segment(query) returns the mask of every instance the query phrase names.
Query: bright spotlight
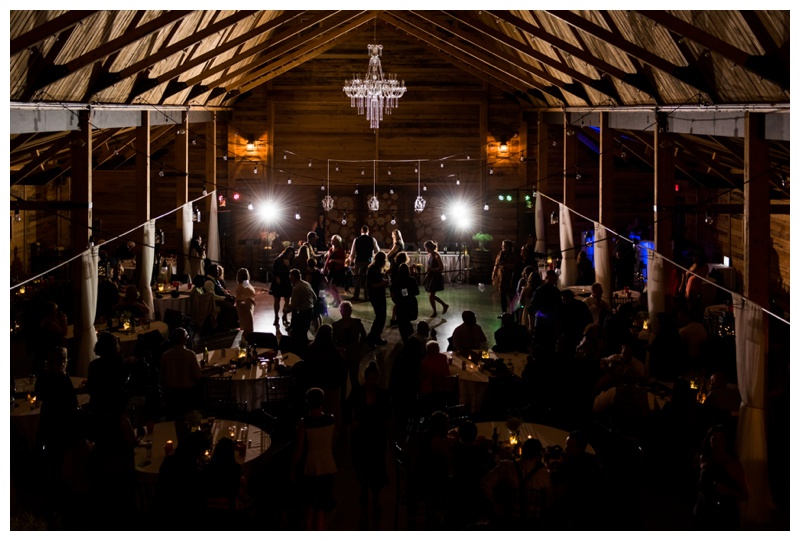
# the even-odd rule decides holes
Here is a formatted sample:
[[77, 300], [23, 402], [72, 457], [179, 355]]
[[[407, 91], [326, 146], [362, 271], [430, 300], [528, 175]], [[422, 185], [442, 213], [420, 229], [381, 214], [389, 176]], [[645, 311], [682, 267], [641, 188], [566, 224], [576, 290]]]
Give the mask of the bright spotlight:
[[471, 213], [468, 205], [461, 201], [452, 203], [448, 210], [448, 214], [455, 217], [454, 225], [461, 229], [468, 229], [471, 224]]
[[258, 207], [257, 211], [260, 218], [264, 221], [274, 221], [280, 218], [281, 207], [273, 200], [268, 200], [261, 203]]

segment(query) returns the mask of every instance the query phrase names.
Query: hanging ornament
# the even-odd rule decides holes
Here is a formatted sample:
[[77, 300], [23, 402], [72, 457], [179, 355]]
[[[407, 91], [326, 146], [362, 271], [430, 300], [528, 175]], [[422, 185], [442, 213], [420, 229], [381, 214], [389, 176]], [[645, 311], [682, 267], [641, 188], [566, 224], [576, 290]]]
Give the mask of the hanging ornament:
[[379, 202], [378, 198], [374, 195], [373, 194], [368, 201], [368, 207], [370, 211], [375, 212], [379, 210]]
[[327, 212], [333, 209], [334, 205], [334, 200], [330, 195], [326, 195], [322, 200], [322, 206], [323, 210]]
[[415, 212], [420, 213], [424, 211], [426, 205], [426, 201], [422, 196], [418, 196], [415, 201], [414, 204], [414, 208]]
[[296, 209], [295, 218], [296, 220], [300, 220], [301, 218], [301, 216], [298, 209]]
[[292, 180], [291, 173], [288, 174], [287, 184], [291, 185], [292, 184]]
[[396, 219], [394, 214], [392, 214], [391, 217], [390, 224], [392, 225], [396, 225]]
[[354, 189], [354, 193], [355, 195], [359, 195], [359, 188], [357, 183], [355, 190]]
[[343, 212], [343, 215], [341, 223], [342, 225], [346, 225], [347, 223], [346, 212]]
[[395, 194], [394, 193], [394, 187], [392, 186], [390, 186], [389, 193], [391, 195]]

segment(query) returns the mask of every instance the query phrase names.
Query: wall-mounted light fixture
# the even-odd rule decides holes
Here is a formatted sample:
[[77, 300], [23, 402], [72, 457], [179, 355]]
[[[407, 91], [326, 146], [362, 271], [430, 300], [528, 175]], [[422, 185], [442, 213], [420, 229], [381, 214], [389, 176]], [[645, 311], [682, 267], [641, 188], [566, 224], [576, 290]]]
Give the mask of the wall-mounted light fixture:
[[509, 147], [507, 141], [502, 141], [499, 146], [498, 149], [498, 154], [502, 156], [507, 156], [509, 151]]

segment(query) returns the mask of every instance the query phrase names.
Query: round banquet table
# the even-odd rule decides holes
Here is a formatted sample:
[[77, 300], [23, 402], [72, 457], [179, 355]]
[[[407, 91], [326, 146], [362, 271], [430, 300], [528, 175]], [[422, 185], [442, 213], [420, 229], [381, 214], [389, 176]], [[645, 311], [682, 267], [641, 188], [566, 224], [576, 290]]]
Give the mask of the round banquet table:
[[[154, 425], [153, 432], [144, 436], [134, 451], [136, 468], [141, 480], [154, 483], [165, 456], [165, 445], [168, 440], [174, 441], [174, 448], [181, 444], [176, 437], [175, 422], [161, 422]], [[236, 436], [231, 439], [237, 440], [241, 434], [244, 442], [250, 442], [243, 457], [237, 450], [235, 454], [236, 460], [242, 466], [243, 474], [247, 475], [255, 460], [262, 456], [270, 449], [272, 442], [269, 434], [255, 426], [244, 422], [216, 419], [211, 429], [211, 439], [212, 447], [223, 437], [230, 437], [231, 426]], [[152, 442], [152, 455], [148, 460], [145, 445], [147, 441]], [[213, 448], [208, 452], [213, 455]]]
[[[566, 445], [566, 439], [569, 435], [569, 432], [549, 426], [532, 423], [521, 423], [519, 429], [519, 441], [522, 443], [528, 439], [534, 438], [539, 440], [544, 448], [556, 445], [558, 445], [563, 449]], [[499, 443], [509, 442], [509, 438], [512, 433], [504, 422], [482, 422], [476, 423], [479, 438], [483, 437], [487, 440], [491, 440], [494, 428], [497, 428]], [[592, 454], [596, 454], [591, 445], [587, 445], [586, 451]]]
[[[153, 321], [148, 324], [143, 326], [137, 325], [134, 332], [125, 332], [115, 331], [111, 333], [120, 340], [120, 354], [125, 358], [132, 356], [134, 352], [139, 335], [154, 331], [159, 331], [165, 340], [168, 336], [169, 329], [166, 323], [159, 321]], [[74, 330], [73, 325], [69, 325], [67, 334], [65, 338], [68, 340], [73, 338], [74, 334]], [[98, 334], [107, 329], [107, 324], [96, 324], [95, 329]]]
[[153, 298], [154, 312], [154, 318], [160, 321], [163, 321], [166, 310], [176, 310], [181, 312], [185, 315], [189, 315], [190, 297], [189, 293], [182, 293], [176, 298], [172, 297], [169, 293], [161, 293], [162, 297], [158, 299], [154, 292]]
[[639, 301], [641, 294], [637, 291], [631, 290], [627, 293], [623, 290], [613, 292], [611, 300], [611, 308], [614, 309], [618, 308], [621, 305], [626, 303], [637, 302]]
[[[480, 411], [481, 407], [491, 376], [488, 371], [481, 371], [478, 366], [459, 353], [453, 352], [447, 352], [450, 374], [459, 376], [459, 402], [468, 406], [471, 412], [475, 413]], [[522, 373], [527, 362], [528, 354], [515, 352], [507, 353], [496, 353], [489, 350], [489, 358], [493, 360], [502, 359], [514, 376], [521, 377]]]
[[568, 286], [566, 287], [562, 287], [561, 290], [568, 290], [572, 291], [575, 297], [583, 299], [591, 295], [591, 286]]
[[[37, 400], [33, 409], [26, 397], [22, 398], [16, 398], [10, 409], [10, 414], [12, 429], [24, 438], [29, 450], [35, 450], [36, 434], [40, 420], [42, 401]], [[28, 378], [15, 379], [15, 386], [17, 393], [29, 393], [33, 395], [35, 383], [31, 383]], [[89, 403], [89, 395], [85, 393], [81, 393], [76, 395], [80, 408]], [[73, 385], [76, 390], [82, 387], [83, 378], [75, 377], [70, 377]]]
[[[293, 353], [287, 353], [279, 354], [274, 357], [275, 362], [269, 363], [270, 368], [267, 372], [267, 363], [255, 363], [249, 368], [240, 366], [235, 372], [231, 372], [227, 369], [231, 360], [239, 357], [241, 351], [237, 348], [209, 350], [209, 360], [205, 370], [214, 373], [207, 376], [211, 378], [220, 377], [231, 377], [233, 400], [238, 403], [245, 404], [248, 411], [260, 408], [262, 402], [266, 400], [266, 387], [262, 380], [266, 378], [279, 376], [278, 364], [290, 368], [301, 359]], [[197, 354], [198, 363], [202, 360], [203, 352]], [[263, 354], [269, 350], [260, 349], [258, 353]], [[220, 369], [224, 370], [220, 374]]]

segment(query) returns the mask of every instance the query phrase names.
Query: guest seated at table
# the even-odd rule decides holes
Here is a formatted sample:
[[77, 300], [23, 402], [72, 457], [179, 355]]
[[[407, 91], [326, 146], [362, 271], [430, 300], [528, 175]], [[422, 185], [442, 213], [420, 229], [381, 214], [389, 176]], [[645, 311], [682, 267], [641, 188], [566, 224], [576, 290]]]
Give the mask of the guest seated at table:
[[234, 441], [224, 436], [215, 445], [213, 454], [201, 477], [201, 493], [203, 497], [203, 512], [207, 527], [214, 528], [224, 528], [230, 526], [230, 519], [234, 518], [237, 509], [241, 508], [241, 501], [245, 493], [246, 481], [242, 474], [241, 465], [236, 461]]
[[577, 430], [571, 432], [566, 439], [563, 457], [552, 475], [556, 497], [556, 519], [561, 527], [576, 530], [586, 530], [596, 528], [601, 524], [607, 507], [598, 495], [602, 492], [603, 472], [600, 462], [596, 456], [587, 452], [587, 433]]
[[516, 352], [527, 352], [530, 344], [530, 336], [524, 326], [516, 322], [513, 315], [507, 313], [502, 315], [501, 322], [501, 326], [494, 334], [495, 344], [491, 349], [497, 353]]
[[638, 305], [634, 303], [624, 303], [617, 308], [616, 312], [610, 314], [606, 319], [604, 327], [605, 345], [605, 355], [618, 353], [624, 343], [629, 343], [633, 337], [632, 326], [634, 318], [637, 312]]
[[401, 423], [405, 421], [411, 413], [418, 392], [421, 362], [425, 354], [425, 348], [429, 338], [429, 324], [424, 320], [419, 320], [417, 324], [416, 330], [404, 344], [392, 367], [389, 389], [391, 394], [397, 420]]
[[131, 316], [137, 318], [146, 317], [149, 313], [149, 308], [143, 303], [139, 301], [139, 289], [134, 285], [129, 285], [125, 290], [125, 298], [112, 307], [114, 312], [130, 312]]
[[189, 337], [188, 332], [181, 326], [172, 331], [170, 336], [171, 348], [161, 356], [161, 381], [164, 387], [168, 418], [174, 419], [197, 407], [197, 385], [201, 377], [201, 372], [195, 352], [186, 348]]
[[136, 243], [132, 240], [128, 240], [120, 243], [117, 250], [115, 254], [116, 259], [121, 260], [126, 260], [135, 259], [136, 255], [135, 254]]
[[568, 289], [561, 290], [562, 301], [564, 305], [561, 329], [561, 334], [568, 336], [568, 347], [573, 351], [582, 338], [585, 329], [588, 325], [593, 323], [593, 317], [590, 310], [585, 302], [575, 299], [573, 291]]
[[352, 304], [348, 301], [342, 301], [339, 307], [341, 319], [332, 323], [333, 338], [335, 346], [343, 353], [347, 365], [347, 369], [350, 379], [351, 387], [355, 388], [359, 385], [358, 376], [358, 372], [361, 359], [361, 352], [365, 343], [367, 334], [363, 324], [360, 319], [352, 317]]
[[685, 372], [689, 367], [686, 360], [686, 350], [680, 337], [674, 318], [671, 313], [661, 312], [656, 315], [655, 335], [647, 348], [649, 355], [649, 372], [652, 377], [661, 380], [674, 380]]
[[455, 328], [452, 337], [451, 336], [453, 351], [467, 353], [473, 350], [480, 349], [485, 346], [487, 339], [482, 329], [477, 323], [477, 319], [475, 313], [469, 310], [462, 311], [462, 319], [463, 323]]
[[90, 397], [89, 408], [96, 413], [102, 413], [121, 399], [125, 399], [126, 395], [125, 388], [126, 372], [123, 359], [120, 353], [119, 339], [112, 333], [106, 331], [99, 333], [94, 349], [95, 354], [99, 356], [89, 364], [87, 377], [86, 390]]
[[453, 491], [456, 501], [454, 505], [456, 525], [462, 527], [476, 522], [477, 518], [481, 516], [486, 506], [481, 486], [481, 481], [496, 465], [494, 458], [487, 447], [477, 442], [478, 429], [472, 421], [467, 420], [462, 422], [458, 429], [458, 441], [452, 446], [453, 464]]
[[420, 365], [419, 396], [422, 397], [434, 392], [433, 379], [438, 378], [446, 377], [450, 374], [447, 356], [440, 352], [439, 344], [435, 341], [431, 340], [426, 343], [426, 355], [422, 360]]
[[634, 357], [633, 350], [629, 342], [623, 344], [620, 353], [611, 355], [601, 359], [600, 364], [602, 369], [606, 372], [605, 376], [598, 381], [598, 389], [608, 388], [609, 384], [627, 383], [631, 384], [643, 380], [647, 375], [644, 363]]
[[219, 265], [212, 264], [206, 266], [206, 280], [203, 286], [203, 290], [207, 293], [212, 292], [215, 299], [215, 303], [219, 309], [219, 314], [217, 317], [217, 329], [221, 331], [227, 331], [234, 328], [238, 328], [238, 317], [235, 306], [236, 298], [230, 291], [225, 288], [224, 279], [224, 268]]
[[519, 461], [503, 461], [488, 474], [484, 478], [481, 483], [485, 495], [493, 505], [497, 528], [510, 529], [528, 529], [534, 526], [545, 527], [548, 514], [553, 502], [553, 488], [550, 475], [542, 462], [542, 443], [537, 439], [527, 439], [522, 447], [522, 455]]
[[132, 284], [131, 280], [126, 276], [124, 267], [121, 261], [115, 259], [111, 266], [110, 279], [119, 290], [123, 289]]
[[591, 295], [584, 300], [584, 302], [588, 307], [592, 315], [594, 324], [604, 325], [606, 316], [610, 313], [610, 308], [607, 302], [602, 298], [604, 293], [602, 285], [599, 283], [594, 283], [591, 287]]
[[158, 521], [158, 528], [162, 530], [192, 530], [197, 527], [204, 501], [203, 496], [202, 470], [199, 465], [204, 453], [209, 448], [209, 443], [205, 435], [200, 431], [190, 433], [183, 439], [172, 454], [165, 457], [159, 470], [153, 509]]

